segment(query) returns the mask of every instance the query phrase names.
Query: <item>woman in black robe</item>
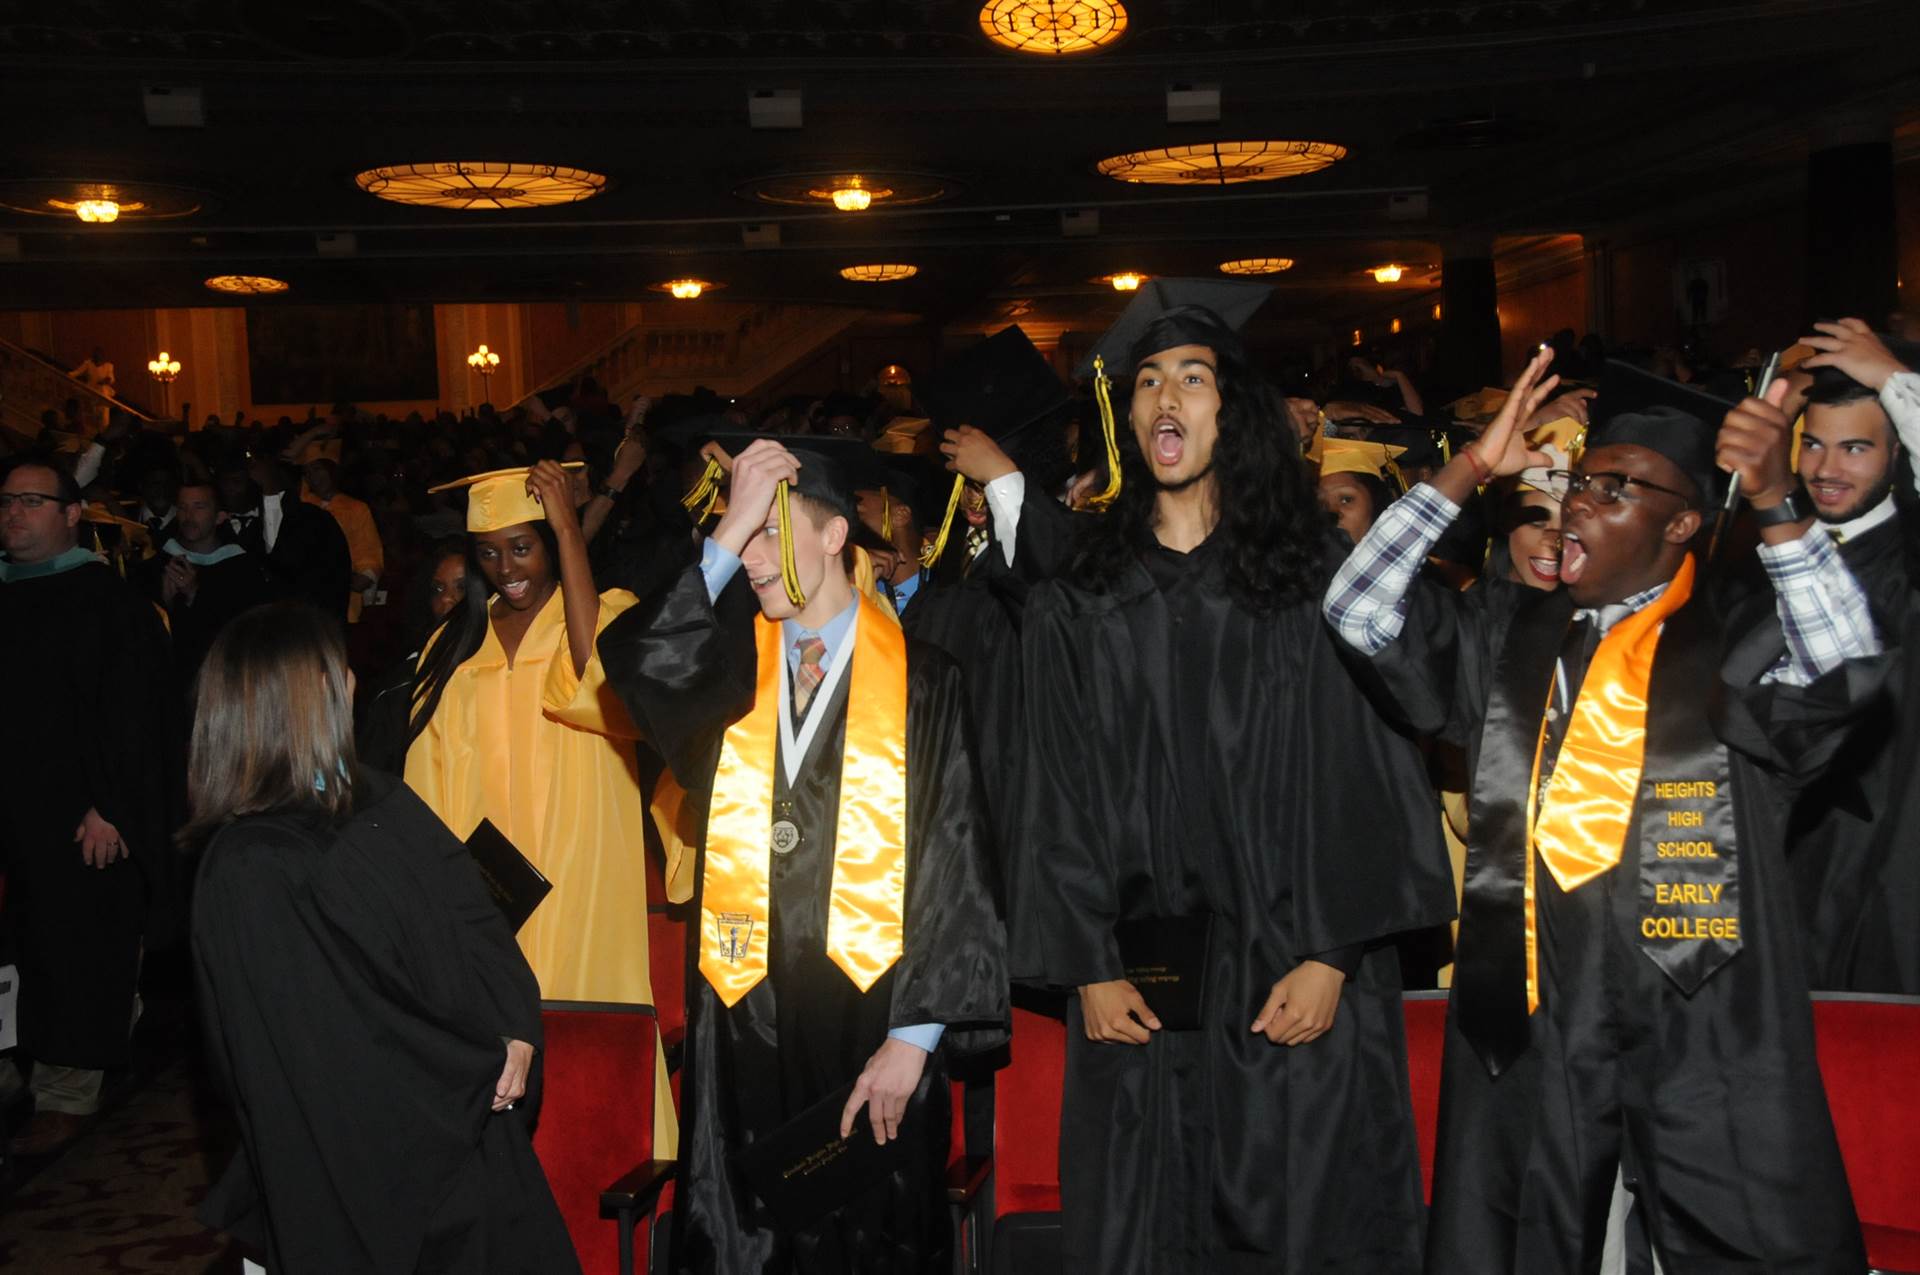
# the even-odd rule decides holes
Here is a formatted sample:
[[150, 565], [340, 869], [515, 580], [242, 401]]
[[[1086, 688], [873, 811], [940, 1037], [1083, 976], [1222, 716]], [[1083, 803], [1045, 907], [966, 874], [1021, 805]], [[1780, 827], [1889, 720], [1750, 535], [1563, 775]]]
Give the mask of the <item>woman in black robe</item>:
[[241, 1135], [240, 1151], [201, 1209], [201, 1219], [254, 1245], [275, 1275], [424, 1275], [429, 1272], [546, 1275], [580, 1270], [530, 1142], [526, 1092], [540, 1029], [538, 986], [464, 847], [403, 784], [353, 766], [349, 681], [339, 632], [304, 606], [276, 605], [243, 614], [217, 639], [202, 670], [189, 779], [193, 818], [182, 839], [207, 843], [195, 893], [192, 934], [201, 1012], [211, 1057], [233, 1104]]

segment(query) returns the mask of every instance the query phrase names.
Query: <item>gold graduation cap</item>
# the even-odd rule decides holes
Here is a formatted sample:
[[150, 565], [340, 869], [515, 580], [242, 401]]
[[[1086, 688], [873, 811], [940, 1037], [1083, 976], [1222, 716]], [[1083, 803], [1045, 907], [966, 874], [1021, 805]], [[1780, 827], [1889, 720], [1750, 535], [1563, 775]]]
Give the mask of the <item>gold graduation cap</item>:
[[875, 452], [894, 455], [909, 455], [931, 453], [933, 433], [931, 419], [924, 417], [896, 417], [885, 425], [871, 445]]
[[1408, 449], [1402, 446], [1335, 437], [1321, 440], [1319, 462], [1321, 476], [1338, 473], [1351, 473], [1381, 477], [1391, 475], [1398, 481], [1399, 473], [1395, 460]]
[[1457, 400], [1447, 406], [1454, 419], [1467, 422], [1490, 423], [1505, 403], [1508, 393], [1506, 389], [1498, 387], [1483, 387], [1482, 389]]
[[343, 441], [337, 438], [318, 438], [307, 441], [301, 448], [295, 459], [296, 464], [304, 465], [321, 460], [329, 460], [337, 463], [341, 461], [343, 454]]
[[1544, 450], [1550, 447], [1569, 462], [1578, 458], [1584, 449], [1587, 428], [1571, 416], [1563, 416], [1536, 427], [1527, 434], [1527, 442], [1536, 449]]
[[[429, 488], [431, 494], [462, 487], [469, 488], [466, 527], [470, 533], [490, 532], [525, 523], [546, 520], [544, 508], [528, 489], [529, 467], [515, 467], [473, 475]], [[563, 463], [565, 469], [584, 469], [584, 461]]]

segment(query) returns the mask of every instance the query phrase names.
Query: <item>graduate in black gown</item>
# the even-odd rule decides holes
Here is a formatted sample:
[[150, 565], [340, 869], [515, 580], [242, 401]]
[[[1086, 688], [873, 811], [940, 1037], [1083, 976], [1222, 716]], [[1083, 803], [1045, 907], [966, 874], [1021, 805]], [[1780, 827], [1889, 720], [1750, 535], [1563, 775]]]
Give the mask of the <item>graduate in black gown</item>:
[[198, 999], [210, 1057], [234, 1108], [242, 1146], [199, 1210], [203, 1221], [252, 1243], [274, 1275], [576, 1275], [580, 1268], [531, 1143], [528, 1091], [541, 1032], [539, 986], [464, 845], [397, 779], [354, 768], [348, 681], [342, 637], [311, 608], [282, 603], [238, 617], [211, 648], [199, 692], [189, 778], [193, 817], [182, 838], [205, 849], [194, 894], [193, 941]]
[[[1818, 772], [1885, 671], [1863, 596], [1826, 538], [1788, 502], [1787, 421], [1774, 402], [1746, 399], [1719, 429], [1667, 404], [1615, 415], [1607, 400], [1563, 501], [1562, 590], [1543, 592], [1491, 577], [1464, 594], [1417, 581], [1424, 554], [1477, 484], [1545, 462], [1515, 428], [1553, 387], [1542, 351], [1482, 437], [1384, 514], [1334, 578], [1326, 614], [1411, 726], [1467, 748], [1473, 780], [1468, 862], [1446, 1040], [1427, 1270], [1545, 1275], [1616, 1270], [1648, 1241], [1667, 1272], [1860, 1272], [1865, 1257], [1818, 1070], [1796, 907], [1782, 855], [1786, 812], [1796, 779]], [[1766, 543], [1759, 553], [1792, 643], [1777, 628], [1725, 656], [1721, 620], [1689, 549], [1715, 499], [1716, 465], [1738, 473]]]
[[[733, 459], [728, 508], [695, 565], [658, 597], [614, 622], [599, 642], [608, 675], [692, 799], [709, 810], [698, 857], [682, 1099], [682, 1149], [672, 1269], [697, 1272], [915, 1272], [944, 1269], [949, 1241], [943, 1185], [950, 1120], [947, 1059], [992, 1050], [1005, 1041], [1008, 1015], [1004, 936], [992, 885], [991, 837], [967, 736], [960, 673], [949, 657], [907, 640], [886, 612], [854, 589], [847, 537], [854, 515], [849, 460], [865, 446], [845, 440], [758, 439]], [[892, 1172], [813, 1224], [783, 1228], [746, 1184], [732, 1157], [824, 1101], [834, 1101], [844, 1133], [895, 1143]], [[785, 517], [780, 514], [779, 483], [792, 492]]]
[[175, 856], [168, 841], [165, 763], [173, 693], [164, 629], [154, 608], [97, 555], [77, 546], [81, 506], [70, 475], [30, 458], [9, 462], [0, 477], [0, 541], [8, 556], [0, 566], [0, 655], [11, 675], [6, 699], [10, 729], [0, 733], [0, 770], [8, 796], [0, 805], [0, 869], [6, 875], [6, 927], [15, 938], [20, 978], [19, 1053], [34, 1062], [37, 1115], [15, 1142], [16, 1153], [47, 1153], [76, 1134], [80, 1119], [98, 1109], [103, 1072], [126, 1063], [143, 939], [171, 895]]
[[1821, 524], [1837, 541], [1841, 557], [1868, 593], [1876, 625], [1887, 642], [1910, 653], [1900, 671], [1870, 708], [1829, 770], [1802, 794], [1793, 811], [1788, 857], [1808, 929], [1809, 976], [1815, 989], [1920, 995], [1920, 760], [1920, 683], [1910, 654], [1920, 645], [1920, 593], [1912, 573], [1911, 551], [1920, 540], [1920, 512], [1898, 508], [1915, 495], [1911, 448], [1902, 443], [1902, 432], [1920, 442], [1920, 350], [1888, 346], [1857, 320], [1827, 326], [1806, 340], [1824, 349], [1815, 359], [1840, 359], [1818, 368], [1808, 395], [1798, 467]]
[[[1453, 913], [1449, 872], [1416, 747], [1381, 723], [1344, 667], [1316, 611], [1332, 540], [1277, 396], [1250, 370], [1237, 331], [1210, 307], [1181, 303], [1194, 285], [1155, 281], [1098, 347], [1113, 386], [1124, 479], [1116, 505], [1096, 519], [1073, 572], [1030, 593], [1022, 633], [1030, 777], [1016, 846], [1025, 893], [1010, 898], [1016, 976], [1070, 990], [1060, 1163], [1065, 1257], [1077, 1270], [1410, 1272], [1419, 1262], [1421, 1199], [1393, 934], [1444, 922]], [[1211, 917], [1199, 1030], [1173, 1030], [1131, 981], [1115, 929], [1125, 922], [1151, 927], [1188, 917]], [[1248, 285], [1201, 285], [1240, 322], [1269, 290]]]

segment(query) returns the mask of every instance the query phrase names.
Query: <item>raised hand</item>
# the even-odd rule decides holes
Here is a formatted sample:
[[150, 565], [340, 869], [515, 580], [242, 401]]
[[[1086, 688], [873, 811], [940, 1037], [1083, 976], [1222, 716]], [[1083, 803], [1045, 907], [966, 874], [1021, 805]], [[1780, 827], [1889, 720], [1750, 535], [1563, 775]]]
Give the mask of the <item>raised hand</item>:
[[1861, 384], [1878, 391], [1890, 377], [1909, 369], [1896, 358], [1865, 322], [1856, 318], [1845, 318], [1835, 322], [1821, 322], [1814, 325], [1816, 333], [1800, 339], [1818, 352], [1798, 365], [1806, 369], [1834, 367]]
[[713, 540], [737, 556], [753, 536], [763, 530], [780, 481], [791, 483], [798, 481], [800, 463], [790, 451], [775, 440], [762, 438], [752, 443], [732, 461], [727, 510], [714, 530]]

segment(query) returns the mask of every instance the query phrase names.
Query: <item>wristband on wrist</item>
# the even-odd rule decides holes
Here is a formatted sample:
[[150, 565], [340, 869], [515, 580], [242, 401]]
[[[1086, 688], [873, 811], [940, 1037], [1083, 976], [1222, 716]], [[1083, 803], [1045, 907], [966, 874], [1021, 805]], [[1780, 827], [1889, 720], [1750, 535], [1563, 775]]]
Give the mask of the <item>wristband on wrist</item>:
[[1475, 481], [1482, 486], [1492, 478], [1491, 469], [1481, 460], [1471, 446], [1462, 448], [1462, 453], [1467, 459], [1477, 476]]

